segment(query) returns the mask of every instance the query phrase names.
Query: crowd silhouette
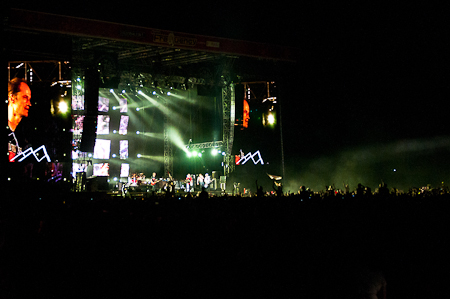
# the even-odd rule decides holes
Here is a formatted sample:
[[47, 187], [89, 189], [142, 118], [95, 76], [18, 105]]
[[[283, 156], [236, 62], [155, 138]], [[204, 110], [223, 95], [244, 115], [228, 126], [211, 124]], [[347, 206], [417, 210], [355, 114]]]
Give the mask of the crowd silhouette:
[[315, 192], [303, 186], [295, 193], [283, 193], [280, 184], [271, 193], [257, 185], [257, 192], [252, 196], [230, 195], [226, 194], [212, 195], [205, 191], [184, 194], [171, 192], [144, 196], [112, 196], [102, 192], [57, 194], [26, 196], [20, 193], [2, 200], [0, 230], [0, 298], [139, 298], [143, 297], [272, 298], [444, 298], [447, 292], [450, 241], [448, 212], [450, 207], [448, 188], [412, 188], [409, 192], [401, 193], [383, 183], [374, 192], [360, 184], [353, 192], [345, 184], [342, 191], [328, 185], [323, 191]]

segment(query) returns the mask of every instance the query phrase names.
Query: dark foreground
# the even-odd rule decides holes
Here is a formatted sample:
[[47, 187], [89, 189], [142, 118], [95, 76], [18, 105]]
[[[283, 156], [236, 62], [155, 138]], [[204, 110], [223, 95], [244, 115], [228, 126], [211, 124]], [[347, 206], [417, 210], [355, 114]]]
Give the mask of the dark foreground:
[[225, 298], [360, 298], [369, 284], [379, 277], [386, 279], [386, 298], [444, 298], [448, 296], [450, 253], [450, 198], [449, 194], [422, 196], [373, 196], [303, 197], [299, 196], [251, 198], [229, 197], [198, 198], [170, 197], [128, 198], [110, 197], [103, 194], [72, 194], [30, 197], [13, 196], [2, 201], [0, 229], [0, 278], [2, 298]]

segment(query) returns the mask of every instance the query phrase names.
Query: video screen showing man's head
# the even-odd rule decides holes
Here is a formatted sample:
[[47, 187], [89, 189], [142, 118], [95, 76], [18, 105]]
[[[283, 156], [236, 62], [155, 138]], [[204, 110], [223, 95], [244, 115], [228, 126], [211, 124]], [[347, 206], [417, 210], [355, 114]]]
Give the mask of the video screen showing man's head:
[[20, 130], [20, 124], [23, 118], [29, 116], [29, 112], [31, 105], [31, 91], [26, 81], [19, 78], [15, 78], [8, 82], [8, 130], [9, 128], [8, 137], [9, 142], [8, 144], [9, 160], [12, 161], [16, 155], [21, 153], [26, 147], [28, 142], [26, 138]]

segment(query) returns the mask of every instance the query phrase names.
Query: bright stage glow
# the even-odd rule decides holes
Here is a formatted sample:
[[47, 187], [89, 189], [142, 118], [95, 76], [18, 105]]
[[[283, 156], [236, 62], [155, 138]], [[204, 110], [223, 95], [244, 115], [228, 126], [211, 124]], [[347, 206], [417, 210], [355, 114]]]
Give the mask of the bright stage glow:
[[137, 158], [141, 158], [143, 156], [141, 154], [137, 154]]
[[114, 89], [110, 89], [110, 93], [114, 93]]
[[217, 148], [216, 150], [215, 148], [211, 150], [211, 154], [214, 156], [216, 156], [218, 153]]
[[58, 105], [58, 108], [60, 112], [64, 114], [68, 112], [69, 108], [68, 110], [68, 105], [65, 101], [61, 100]]
[[164, 156], [155, 156], [151, 155], [139, 154], [140, 155], [139, 158], [142, 159], [150, 160], [155, 161], [160, 163], [164, 163]]
[[269, 113], [268, 117], [268, 121], [269, 125], [273, 125], [275, 122], [275, 118], [273, 114], [271, 113]]
[[168, 130], [168, 135], [171, 142], [180, 149], [184, 151], [187, 154], [189, 152], [187, 148], [186, 148], [182, 138], [181, 139], [181, 135], [176, 128], [172, 127], [169, 127]]

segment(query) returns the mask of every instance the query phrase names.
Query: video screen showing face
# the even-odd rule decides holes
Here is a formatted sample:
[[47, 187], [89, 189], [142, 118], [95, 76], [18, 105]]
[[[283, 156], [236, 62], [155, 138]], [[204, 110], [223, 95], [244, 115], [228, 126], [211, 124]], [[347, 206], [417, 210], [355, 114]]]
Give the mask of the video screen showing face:
[[[4, 170], [12, 181], [18, 178], [43, 182], [59, 182], [63, 174], [61, 165], [65, 162], [70, 166], [71, 115], [70, 111], [71, 87], [63, 84], [51, 84], [50, 82], [32, 81], [28, 71], [28, 81], [20, 77], [13, 77], [8, 83], [8, 98], [7, 102], [8, 122], [6, 129], [8, 148], [8, 169]], [[23, 74], [24, 63], [16, 64], [10, 63], [10, 75], [17, 73]], [[82, 126], [78, 126], [75, 130], [82, 130]], [[66, 172], [70, 176], [70, 168]]]
[[97, 130], [97, 134], [100, 135], [105, 135], [109, 134], [109, 128], [110, 120], [110, 116], [106, 115], [98, 115]]
[[109, 99], [104, 97], [101, 97], [100, 95], [98, 102], [98, 111], [101, 112], [108, 112], [109, 110]]
[[96, 176], [109, 176], [109, 163], [95, 163], [93, 166], [93, 175]]
[[111, 140], [100, 139], [96, 139], [93, 156], [94, 159], [109, 159], [110, 157], [111, 144]]
[[127, 99], [123, 98], [119, 98], [120, 110], [121, 113], [127, 113]]
[[121, 115], [119, 129], [119, 134], [124, 135], [128, 134], [127, 133], [128, 124], [129, 120], [129, 116]]
[[85, 116], [83, 115], [74, 115], [74, 126], [72, 130], [73, 134], [77, 135], [81, 135], [83, 131], [83, 123]]
[[129, 155], [128, 152], [128, 140], [120, 140], [120, 159], [128, 159]]
[[123, 163], [121, 164], [120, 177], [128, 177], [130, 172], [129, 169], [130, 171], [130, 165], [127, 163]]
[[82, 95], [73, 95], [72, 98], [72, 110], [76, 111], [79, 110], [84, 110], [84, 96]]

